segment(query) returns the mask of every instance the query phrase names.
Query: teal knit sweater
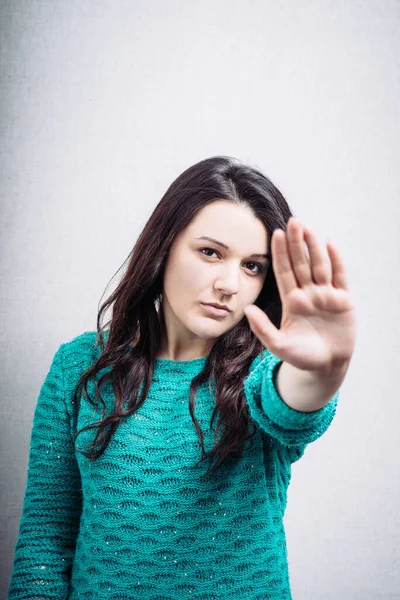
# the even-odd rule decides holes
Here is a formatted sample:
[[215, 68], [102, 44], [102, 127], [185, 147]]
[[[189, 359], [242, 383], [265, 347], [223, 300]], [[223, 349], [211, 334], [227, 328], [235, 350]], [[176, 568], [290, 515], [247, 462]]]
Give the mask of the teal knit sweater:
[[[244, 389], [250, 414], [256, 426], [253, 446], [227, 468], [225, 464], [205, 482], [200, 479], [209, 464], [205, 461], [193, 469], [201, 454], [201, 447], [188, 407], [190, 381], [205, 365], [206, 357], [188, 361], [157, 360], [149, 394], [139, 411], [121, 421], [105, 452], [94, 462], [74, 451], [73, 434], [85, 425], [100, 420], [101, 414], [83, 397], [78, 415], [72, 398], [73, 390], [80, 376], [100, 354], [95, 331], [84, 333], [59, 347], [41, 388], [33, 418], [26, 489], [7, 599], [133, 600], [222, 600], [291, 599], [285, 532], [283, 522], [292, 464], [302, 456], [307, 445], [320, 437], [328, 428], [335, 414], [339, 392], [321, 409], [311, 413], [298, 412], [285, 404], [275, 390], [274, 369], [282, 361], [267, 350], [255, 358], [244, 381]], [[197, 392], [195, 414], [203, 431], [206, 452], [214, 446], [210, 422], [215, 400], [208, 385], [202, 385]], [[91, 429], [79, 435], [75, 443], [83, 450], [98, 430]], [[111, 408], [113, 401], [111, 381], [100, 389], [105, 402]]]

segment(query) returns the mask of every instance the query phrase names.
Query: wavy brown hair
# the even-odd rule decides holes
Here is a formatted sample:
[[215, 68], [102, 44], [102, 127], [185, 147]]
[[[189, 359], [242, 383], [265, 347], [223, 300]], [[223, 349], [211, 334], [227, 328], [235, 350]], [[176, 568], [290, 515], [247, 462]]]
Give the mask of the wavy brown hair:
[[[215, 156], [201, 161], [185, 170], [169, 187], [152, 213], [129, 255], [122, 266], [128, 261], [126, 272], [116, 289], [102, 305], [98, 311], [96, 343], [100, 339], [101, 354], [97, 361], [83, 373], [74, 391], [74, 398], [79, 408], [78, 388], [82, 388], [88, 401], [98, 408], [98, 404], [89, 397], [87, 387], [88, 379], [94, 377], [96, 398], [104, 405], [101, 421], [83, 427], [76, 435], [87, 429], [98, 428], [98, 432], [87, 451], [76, 449], [91, 460], [98, 458], [105, 450], [121, 419], [127, 417], [139, 409], [145, 400], [152, 382], [156, 358], [165, 329], [162, 309], [163, 276], [168, 253], [176, 237], [191, 221], [202, 208], [216, 200], [226, 199], [235, 204], [247, 205], [267, 229], [269, 241], [275, 228], [285, 229], [292, 213], [286, 200], [276, 186], [257, 168], [243, 164], [237, 159], [226, 156]], [[245, 315], [242, 320], [218, 338], [208, 355], [203, 369], [190, 383], [189, 410], [201, 444], [202, 456], [196, 465], [206, 459], [217, 461], [210, 471], [215, 472], [227, 458], [241, 458], [246, 440], [251, 440], [255, 431], [249, 432], [250, 417], [244, 393], [243, 381], [254, 358], [264, 350], [263, 346], [250, 328]], [[218, 421], [214, 437], [215, 447], [205, 454], [202, 431], [194, 414], [195, 397], [198, 386], [208, 381], [215, 385], [215, 405], [210, 424], [211, 428], [218, 413]], [[255, 302], [268, 316], [276, 328], [280, 327], [282, 307], [270, 257], [269, 266], [263, 287]], [[113, 411], [109, 416], [98, 386], [111, 379], [115, 400]], [[112, 304], [112, 318], [101, 327], [102, 315]], [[97, 382], [96, 373], [108, 367], [112, 367]], [[102, 332], [109, 325], [105, 344]], [[124, 398], [129, 398], [128, 408], [124, 410]], [[217, 443], [218, 434], [223, 426], [224, 433]], [[139, 399], [139, 388], [143, 381], [143, 392]]]

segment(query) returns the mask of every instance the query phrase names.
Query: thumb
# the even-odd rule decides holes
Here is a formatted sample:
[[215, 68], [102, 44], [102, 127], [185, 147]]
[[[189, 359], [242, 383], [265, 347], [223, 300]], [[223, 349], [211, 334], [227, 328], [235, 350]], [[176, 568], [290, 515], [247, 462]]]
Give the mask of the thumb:
[[253, 332], [266, 348], [275, 354], [279, 346], [280, 335], [281, 335], [279, 331], [264, 312], [258, 307], [254, 305], [249, 305], [244, 308], [244, 313], [248, 319], [250, 327]]

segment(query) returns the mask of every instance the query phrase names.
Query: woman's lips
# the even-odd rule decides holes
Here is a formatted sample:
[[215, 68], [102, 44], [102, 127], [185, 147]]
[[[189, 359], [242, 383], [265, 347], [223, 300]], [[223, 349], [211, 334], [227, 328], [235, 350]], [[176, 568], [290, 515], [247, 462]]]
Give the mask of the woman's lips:
[[217, 308], [213, 306], [205, 304], [202, 303], [203, 309], [204, 307], [205, 312], [211, 316], [222, 317], [226, 317], [229, 313], [230, 312], [225, 309], [223, 309]]

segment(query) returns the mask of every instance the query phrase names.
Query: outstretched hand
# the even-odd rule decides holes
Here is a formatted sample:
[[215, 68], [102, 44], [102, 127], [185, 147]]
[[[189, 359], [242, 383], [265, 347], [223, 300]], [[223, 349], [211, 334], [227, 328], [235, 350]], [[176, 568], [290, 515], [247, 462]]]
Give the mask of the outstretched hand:
[[[310, 228], [303, 227], [297, 218], [291, 217], [287, 225], [287, 232], [281, 229], [274, 230], [271, 241], [272, 264], [282, 304], [282, 316], [280, 329], [276, 328], [266, 314], [255, 305], [250, 305], [244, 309], [251, 329], [267, 349], [281, 359], [302, 370], [331, 373], [334, 368], [348, 364], [354, 351], [356, 335], [356, 323], [354, 303], [349, 291], [343, 261], [335, 245], [331, 242], [327, 242], [328, 260], [326, 259], [315, 234]], [[306, 253], [304, 242], [308, 245], [309, 259]]]

